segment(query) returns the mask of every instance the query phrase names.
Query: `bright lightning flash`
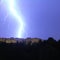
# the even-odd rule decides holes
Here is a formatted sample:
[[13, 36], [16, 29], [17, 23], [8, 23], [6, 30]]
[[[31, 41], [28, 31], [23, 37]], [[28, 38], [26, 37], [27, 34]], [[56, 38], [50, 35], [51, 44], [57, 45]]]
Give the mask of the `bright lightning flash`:
[[19, 22], [19, 26], [20, 25], [16, 35], [16, 37], [21, 38], [23, 37], [23, 33], [25, 28], [25, 23], [22, 18], [21, 14], [18, 13], [16, 9], [16, 1], [14, 0], [3, 0], [4, 4], [6, 4], [8, 12], [11, 12], [9, 13], [15, 17], [15, 19]]

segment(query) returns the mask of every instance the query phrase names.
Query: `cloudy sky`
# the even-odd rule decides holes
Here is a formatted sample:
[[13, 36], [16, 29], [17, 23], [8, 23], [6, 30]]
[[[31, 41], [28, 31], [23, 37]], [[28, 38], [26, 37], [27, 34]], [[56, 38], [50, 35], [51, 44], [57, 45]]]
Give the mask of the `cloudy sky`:
[[[20, 17], [21, 19], [22, 17], [22, 21], [25, 22], [25, 28], [23, 25], [24, 31], [25, 32], [21, 31], [20, 33], [18, 29], [22, 26], [21, 25], [18, 20], [18, 19], [15, 18], [13, 14], [9, 14], [13, 12], [9, 12], [8, 6], [10, 5], [6, 4], [7, 1], [1, 4], [0, 5], [0, 37], [18, 37], [17, 34], [18, 31], [20, 35], [23, 35], [20, 37], [25, 37], [23, 38], [28, 37], [36, 37], [44, 39], [47, 39], [48, 37], [52, 37], [56, 39], [60, 39], [60, 0], [18, 0], [16, 1], [15, 2], [15, 8], [17, 13]], [[7, 18], [5, 17], [8, 16]], [[21, 33], [22, 32], [24, 33]]]

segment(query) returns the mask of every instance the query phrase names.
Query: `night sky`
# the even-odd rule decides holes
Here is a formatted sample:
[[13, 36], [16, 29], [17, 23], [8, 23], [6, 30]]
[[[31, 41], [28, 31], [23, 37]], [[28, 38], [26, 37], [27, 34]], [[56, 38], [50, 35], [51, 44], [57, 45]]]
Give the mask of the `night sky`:
[[19, 32], [18, 30], [21, 26], [19, 25], [21, 25], [17, 19], [16, 20], [16, 16], [15, 18], [11, 13], [10, 11], [9, 13], [8, 4], [4, 3], [5, 2], [1, 3], [0, 4], [0, 37], [18, 37], [17, 34], [18, 31], [21, 36], [22, 34], [21, 38], [31, 37], [33, 37], [31, 38], [36, 37], [44, 39], [47, 39], [48, 37], [52, 37], [56, 39], [60, 39], [60, 0], [18, 0], [14, 3], [16, 3], [15, 7], [16, 5], [16, 10], [21, 18], [23, 18], [22, 22], [23, 20], [25, 23], [25, 27], [22, 28], [24, 28], [24, 32], [22, 31], [24, 33]]

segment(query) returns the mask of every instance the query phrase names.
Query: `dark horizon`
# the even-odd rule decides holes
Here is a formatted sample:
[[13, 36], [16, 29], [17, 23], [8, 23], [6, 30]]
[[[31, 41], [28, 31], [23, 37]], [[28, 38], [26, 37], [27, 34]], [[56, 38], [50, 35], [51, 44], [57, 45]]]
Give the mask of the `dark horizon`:
[[[29, 39], [26, 40], [26, 41], [23, 41], [23, 42], [17, 42], [15, 41], [13, 43], [12, 42], [10, 42], [11, 40], [10, 41], [9, 40], [7, 41], [5, 40], [5, 42], [4, 41], [2, 42], [0, 41], [0, 60], [60, 60], [60, 40], [59, 41], [57, 41], [51, 38], [49, 38], [48, 40], [44, 40], [43, 41], [40, 39], [40, 40], [35, 40], [33, 39], [33, 40], [29, 41]], [[8, 41], [9, 41], [9, 42]], [[5, 43], [6, 42], [6, 43]]]

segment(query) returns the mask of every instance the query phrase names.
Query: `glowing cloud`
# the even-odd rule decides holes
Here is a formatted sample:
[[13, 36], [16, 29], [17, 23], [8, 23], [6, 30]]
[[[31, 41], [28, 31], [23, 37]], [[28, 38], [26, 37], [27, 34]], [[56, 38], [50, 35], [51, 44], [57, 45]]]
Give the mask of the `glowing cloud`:
[[14, 0], [3, 0], [4, 4], [6, 4], [6, 6], [9, 13], [10, 11], [9, 15], [10, 14], [15, 17], [15, 18], [19, 23], [19, 27], [18, 31], [15, 32], [17, 32], [16, 37], [21, 38], [23, 37], [23, 33], [25, 28], [25, 23], [22, 18], [22, 15], [17, 12], [16, 7], [16, 1]]

